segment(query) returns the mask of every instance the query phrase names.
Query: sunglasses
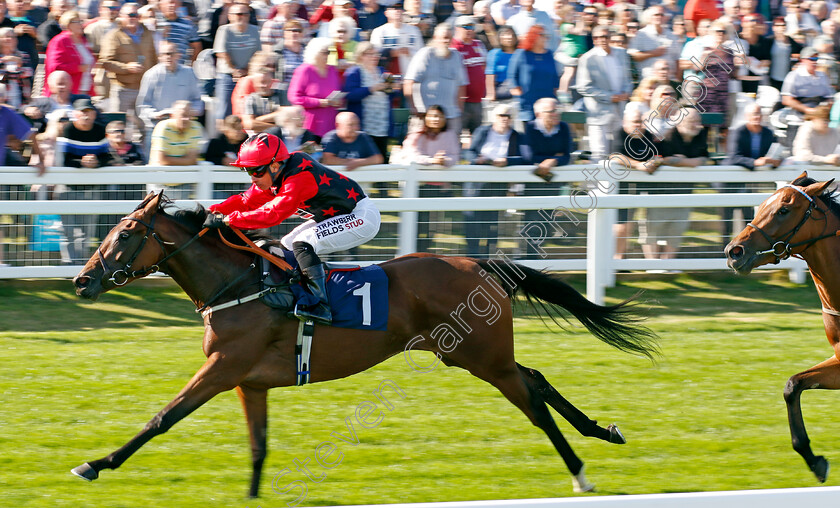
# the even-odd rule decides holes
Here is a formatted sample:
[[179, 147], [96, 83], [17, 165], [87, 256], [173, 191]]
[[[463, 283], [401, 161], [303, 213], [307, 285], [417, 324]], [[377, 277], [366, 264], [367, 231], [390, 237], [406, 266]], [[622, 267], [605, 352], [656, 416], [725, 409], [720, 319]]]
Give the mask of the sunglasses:
[[819, 59], [819, 57], [806, 57], [808, 58], [804, 58], [804, 60], [812, 61], [813, 62], [817, 62]]
[[240, 12], [230, 12], [229, 15], [232, 16], [244, 16], [248, 13]]
[[302, 33], [302, 29], [288, 29], [287, 32], [296, 33]]
[[475, 26], [472, 24], [468, 24], [466, 25], [461, 25], [461, 28], [468, 30], [474, 30]]
[[270, 164], [254, 167], [244, 167], [240, 169], [245, 172], [250, 176], [257, 178], [263, 177], [269, 169]]
[[498, 117], [503, 118], [511, 118], [511, 115], [509, 114], [499, 114]]
[[130, 12], [125, 15], [130, 18], [135, 18], [139, 17], [139, 14], [135, 12]]
[[111, 134], [118, 133], [124, 134], [126, 130], [122, 129], [113, 129], [115, 130], [111, 130], [107, 132]]

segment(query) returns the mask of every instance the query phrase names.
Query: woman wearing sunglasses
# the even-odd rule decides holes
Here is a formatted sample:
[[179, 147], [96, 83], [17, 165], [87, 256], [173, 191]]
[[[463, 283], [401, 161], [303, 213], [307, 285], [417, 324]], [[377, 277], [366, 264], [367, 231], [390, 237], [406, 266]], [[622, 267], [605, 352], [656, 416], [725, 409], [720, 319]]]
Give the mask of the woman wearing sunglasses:
[[283, 142], [273, 134], [262, 133], [249, 137], [242, 145], [234, 165], [250, 174], [252, 185], [248, 190], [211, 207], [204, 227], [218, 228], [227, 225], [242, 229], [270, 228], [277, 225], [294, 214], [307, 220], [281, 239], [283, 247], [293, 252], [312, 293], [320, 302], [311, 308], [296, 307], [294, 313], [298, 316], [330, 325], [332, 317], [326, 294], [326, 271], [319, 255], [345, 250], [361, 245], [374, 238], [380, 228], [380, 213], [358, 183], [322, 165], [303, 152], [289, 152]]

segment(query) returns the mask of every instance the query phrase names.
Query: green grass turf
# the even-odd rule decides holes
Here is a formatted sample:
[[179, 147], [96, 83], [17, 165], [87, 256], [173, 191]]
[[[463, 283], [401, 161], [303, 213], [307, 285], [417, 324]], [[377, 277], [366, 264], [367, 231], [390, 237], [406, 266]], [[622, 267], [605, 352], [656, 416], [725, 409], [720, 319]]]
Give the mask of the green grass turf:
[[[177, 393], [203, 361], [200, 321], [185, 295], [169, 281], [141, 281], [89, 303], [76, 299], [68, 281], [0, 281], [0, 507], [147, 507], [284, 506], [296, 496], [272, 491], [272, 479], [286, 467], [291, 471], [277, 480], [278, 491], [294, 480], [305, 480], [308, 490], [304, 505], [381, 503], [573, 496], [569, 473], [544, 434], [491, 387], [459, 369], [443, 368], [424, 374], [412, 371], [401, 356], [348, 379], [270, 392], [269, 450], [260, 500], [246, 500], [250, 461], [247, 431], [235, 393], [222, 394], [140, 450], [120, 470], [104, 472], [90, 485], [70, 475], [69, 468], [101, 457], [122, 445]], [[539, 320], [521, 313], [515, 323], [518, 362], [539, 369], [569, 401], [602, 424], [617, 422], [629, 441], [623, 447], [580, 436], [555, 413], [560, 428], [586, 464], [588, 475], [603, 495], [815, 486], [816, 481], [790, 445], [782, 391], [787, 378], [829, 356], [814, 288], [789, 284], [780, 273], [745, 276], [701, 273], [656, 279], [630, 274], [608, 293], [615, 302], [643, 288], [648, 325], [661, 336], [664, 357], [658, 365], [608, 348], [577, 326], [565, 332], [547, 330]], [[361, 443], [354, 447], [330, 437], [332, 431], [346, 433], [344, 420], [385, 378], [395, 381], [406, 394], [374, 429], [354, 425]], [[803, 409], [815, 452], [840, 463], [835, 414], [839, 393], [812, 391], [803, 396]], [[339, 466], [326, 471], [314, 462], [315, 447], [331, 439], [344, 456]], [[307, 461], [320, 481], [307, 480], [292, 461]], [[569, 278], [581, 290], [582, 276]], [[840, 485], [837, 472], [827, 484]]]

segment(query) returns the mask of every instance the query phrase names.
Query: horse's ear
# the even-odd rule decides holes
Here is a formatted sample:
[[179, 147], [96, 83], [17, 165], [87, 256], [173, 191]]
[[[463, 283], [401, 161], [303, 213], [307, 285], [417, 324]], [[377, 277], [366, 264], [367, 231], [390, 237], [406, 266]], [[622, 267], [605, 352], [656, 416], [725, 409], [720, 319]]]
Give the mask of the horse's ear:
[[156, 194], [152, 191], [145, 201], [144, 212], [147, 213], [154, 213], [159, 208], [160, 202], [163, 197], [163, 189], [160, 192]]
[[793, 182], [800, 180], [801, 180], [808, 177], [807, 171], [803, 171], [797, 178], [792, 181]]
[[141, 202], [134, 210], [135, 211], [145, 209], [146, 206], [156, 195], [154, 191], [151, 191]]
[[808, 195], [813, 197], [821, 195], [825, 192], [827, 188], [833, 184], [834, 178], [825, 182], [817, 182], [808, 186], [803, 189]]

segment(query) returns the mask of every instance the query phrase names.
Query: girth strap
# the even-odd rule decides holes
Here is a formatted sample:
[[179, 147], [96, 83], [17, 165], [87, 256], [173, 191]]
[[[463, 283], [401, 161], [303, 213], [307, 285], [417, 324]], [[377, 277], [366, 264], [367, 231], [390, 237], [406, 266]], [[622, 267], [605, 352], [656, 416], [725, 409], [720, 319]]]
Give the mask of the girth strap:
[[311, 345], [314, 332], [314, 322], [310, 319], [304, 321], [300, 321], [299, 326], [295, 350], [297, 370], [296, 377], [296, 385], [301, 386], [309, 382], [310, 376], [310, 363]]

